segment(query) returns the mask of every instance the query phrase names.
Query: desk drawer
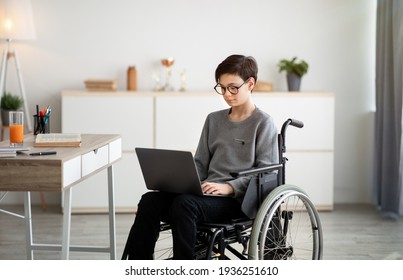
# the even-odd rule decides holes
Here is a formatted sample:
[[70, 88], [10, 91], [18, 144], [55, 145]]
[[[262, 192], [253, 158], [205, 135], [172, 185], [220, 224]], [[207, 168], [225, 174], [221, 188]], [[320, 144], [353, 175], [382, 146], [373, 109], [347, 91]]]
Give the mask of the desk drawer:
[[114, 141], [109, 144], [109, 163], [111, 163], [122, 157], [122, 140], [121, 138], [119, 139]]
[[109, 145], [105, 145], [105, 146], [99, 148], [88, 153], [82, 155], [82, 176], [85, 176], [104, 166], [106, 166], [109, 162]]
[[81, 157], [79, 156], [65, 162], [63, 166], [63, 186], [65, 187], [73, 183], [81, 178]]

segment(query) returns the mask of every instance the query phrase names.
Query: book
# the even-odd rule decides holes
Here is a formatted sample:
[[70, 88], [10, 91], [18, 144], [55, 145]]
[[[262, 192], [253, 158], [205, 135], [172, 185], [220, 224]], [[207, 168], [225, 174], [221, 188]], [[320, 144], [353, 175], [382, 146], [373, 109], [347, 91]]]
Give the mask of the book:
[[0, 151], [0, 158], [9, 158], [16, 157], [17, 153], [16, 151]]
[[28, 151], [32, 148], [28, 147], [0, 147], [0, 158], [8, 158], [15, 157], [17, 156], [17, 152], [24, 151]]
[[48, 133], [46, 134], [39, 134], [37, 135], [35, 140], [34, 147], [77, 147], [81, 146], [81, 134], [73, 133]]
[[28, 147], [0, 147], [0, 152], [13, 152], [24, 151], [28, 151], [32, 148]]

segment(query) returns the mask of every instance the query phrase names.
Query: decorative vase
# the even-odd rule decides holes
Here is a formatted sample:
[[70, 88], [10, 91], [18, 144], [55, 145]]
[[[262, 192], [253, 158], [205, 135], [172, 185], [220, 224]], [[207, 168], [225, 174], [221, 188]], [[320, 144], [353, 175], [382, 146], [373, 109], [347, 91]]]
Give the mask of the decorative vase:
[[299, 91], [300, 89], [301, 79], [302, 78], [297, 75], [293, 73], [288, 73], [287, 76], [287, 80], [288, 90], [291, 91]]
[[1, 109], [1, 121], [3, 126], [9, 126], [9, 114], [10, 110]]
[[137, 89], [137, 72], [135, 66], [129, 66], [127, 72], [127, 90], [130, 91], [136, 91]]

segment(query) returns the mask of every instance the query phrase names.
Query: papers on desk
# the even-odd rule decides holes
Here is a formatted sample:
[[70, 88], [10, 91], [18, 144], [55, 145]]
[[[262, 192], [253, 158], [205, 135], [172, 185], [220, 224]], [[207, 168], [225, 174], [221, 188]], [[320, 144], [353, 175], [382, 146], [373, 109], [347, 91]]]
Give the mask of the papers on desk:
[[77, 147], [81, 146], [81, 134], [73, 133], [49, 133], [45, 134], [40, 134], [36, 135], [35, 144], [34, 142], [34, 147]]
[[28, 147], [0, 147], [0, 158], [9, 158], [16, 157], [18, 151], [28, 151], [31, 149]]

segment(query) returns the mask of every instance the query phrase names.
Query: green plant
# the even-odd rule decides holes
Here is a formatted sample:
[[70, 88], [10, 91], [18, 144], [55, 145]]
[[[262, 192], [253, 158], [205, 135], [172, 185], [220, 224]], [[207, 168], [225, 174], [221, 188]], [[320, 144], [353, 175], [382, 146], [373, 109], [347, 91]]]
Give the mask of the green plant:
[[20, 108], [23, 103], [23, 101], [19, 96], [13, 95], [9, 92], [4, 92], [3, 96], [1, 98], [0, 104], [0, 108], [6, 110], [16, 110]]
[[293, 73], [298, 76], [301, 77], [307, 73], [309, 66], [304, 60], [301, 60], [297, 61], [297, 57], [293, 57], [291, 60], [283, 59], [278, 63], [279, 72], [285, 71], [288, 74]]

